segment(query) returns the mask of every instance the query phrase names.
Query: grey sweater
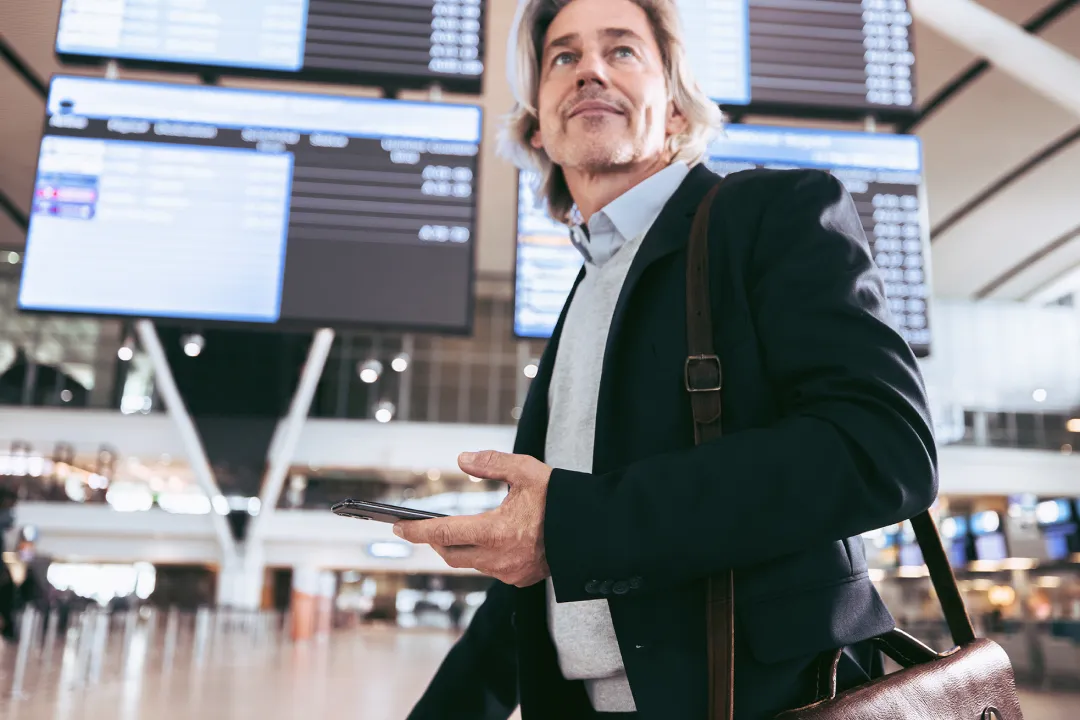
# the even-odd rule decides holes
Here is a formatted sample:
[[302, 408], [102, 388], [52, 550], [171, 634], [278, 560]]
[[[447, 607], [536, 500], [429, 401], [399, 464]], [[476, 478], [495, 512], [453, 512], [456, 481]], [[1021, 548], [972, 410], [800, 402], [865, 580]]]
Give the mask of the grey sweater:
[[[585, 276], [579, 285], [569, 307], [558, 348], [549, 393], [549, 421], [544, 461], [553, 467], [580, 472], [592, 472], [596, 412], [605, 344], [617, 301], [632, 261], [647, 231], [689, 171], [686, 165], [678, 162], [657, 173], [615, 200], [590, 219], [587, 232], [575, 227], [573, 239], [587, 259]], [[631, 712], [636, 709], [606, 600], [556, 604], [553, 580], [548, 582], [548, 623], [563, 675], [570, 680], [583, 680], [594, 709], [601, 712]]]

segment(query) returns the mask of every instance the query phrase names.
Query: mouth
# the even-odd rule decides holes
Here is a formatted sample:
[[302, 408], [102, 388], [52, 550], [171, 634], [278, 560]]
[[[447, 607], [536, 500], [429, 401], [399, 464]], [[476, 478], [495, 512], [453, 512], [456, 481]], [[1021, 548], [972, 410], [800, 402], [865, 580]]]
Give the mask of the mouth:
[[591, 100], [579, 103], [568, 115], [568, 119], [582, 115], [610, 114], [619, 115], [623, 114], [620, 109], [613, 105], [606, 102]]

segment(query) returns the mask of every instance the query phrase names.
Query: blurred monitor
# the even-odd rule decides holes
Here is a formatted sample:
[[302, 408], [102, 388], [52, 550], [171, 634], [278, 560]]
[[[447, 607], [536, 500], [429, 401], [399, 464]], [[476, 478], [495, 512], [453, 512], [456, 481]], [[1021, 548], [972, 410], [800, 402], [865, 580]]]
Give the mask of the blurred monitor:
[[470, 328], [477, 171], [481, 118], [479, 107], [66, 77], [55, 77], [50, 88], [19, 299], [22, 310], [267, 324], [298, 329], [323, 325], [393, 327], [464, 333]]
[[992, 511], [981, 511], [970, 516], [970, 523], [969, 523], [971, 534], [977, 537], [989, 535], [1000, 532], [1002, 525], [1000, 512]]
[[724, 106], [749, 106], [753, 111], [842, 116], [873, 114], [884, 116], [911, 114], [914, 104], [914, 58], [910, 34], [913, 22], [905, 0], [843, 0], [836, 2], [777, 2], [773, 0], [677, 0], [684, 29], [688, 60], [695, 77], [708, 96]]
[[967, 518], [963, 516], [946, 516], [939, 521], [940, 534], [949, 559], [950, 565], [955, 568], [964, 568], [968, 561], [968, 547], [969, 539]]
[[1008, 558], [1008, 550], [1006, 538], [1000, 513], [993, 511], [981, 511], [970, 516], [970, 531], [974, 537], [975, 559], [981, 561], [1000, 561]]
[[419, 86], [438, 82], [453, 90], [480, 92], [483, 67], [484, 0], [199, 0], [167, 3], [154, 0], [62, 0], [55, 50], [64, 62], [98, 62], [115, 59], [128, 65], [172, 69], [195, 65], [205, 70], [341, 82]]
[[916, 544], [905, 544], [900, 547], [898, 563], [903, 567], [918, 567], [924, 565], [924, 558], [920, 546]]
[[961, 541], [965, 540], [968, 534], [968, 522], [966, 517], [962, 516], [948, 516], [942, 518], [938, 523], [942, 537], [948, 540], [957, 540]]
[[[919, 138], [911, 136], [800, 129], [767, 126], [733, 125], [710, 147], [706, 165], [721, 175], [752, 168], [817, 168], [829, 171], [847, 187], [854, 200], [875, 260], [883, 277], [888, 305], [898, 329], [919, 356], [929, 355], [931, 338], [928, 315], [930, 289], [928, 273], [928, 227]], [[515, 293], [515, 332], [518, 337], [549, 338], [583, 261], [570, 242], [568, 229], [550, 218], [543, 206], [537, 203], [535, 173], [521, 172], [519, 182], [516, 284]]]
[[975, 538], [975, 549], [976, 559], [980, 561], [988, 561], [995, 562], [1005, 560], [1008, 556], [1008, 550], [1005, 535], [1002, 533], [992, 533], [985, 535], [979, 536]]
[[1047, 527], [1070, 524], [1074, 518], [1072, 500], [1063, 498], [1041, 501], [1036, 507], [1036, 518], [1040, 526]]
[[1057, 561], [1070, 559], [1073, 554], [1080, 553], [1080, 527], [1077, 523], [1073, 500], [1061, 498], [1040, 502], [1037, 507], [1038, 520], [1044, 540], [1048, 558]]
[[1047, 532], [1045, 536], [1046, 548], [1046, 552], [1049, 559], [1057, 561], [1068, 560], [1072, 553], [1070, 538], [1074, 533], [1056, 530], [1051, 532]]

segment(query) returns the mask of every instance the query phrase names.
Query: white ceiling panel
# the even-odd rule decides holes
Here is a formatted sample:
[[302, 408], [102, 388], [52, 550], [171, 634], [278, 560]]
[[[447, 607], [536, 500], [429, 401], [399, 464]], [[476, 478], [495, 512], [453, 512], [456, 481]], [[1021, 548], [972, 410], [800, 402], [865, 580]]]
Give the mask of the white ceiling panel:
[[0, 68], [0, 189], [24, 212], [28, 211], [31, 197], [34, 172], [44, 116], [44, 103], [19, 76]]
[[[0, 211], [0, 251], [6, 251], [21, 248], [25, 245], [25, 232], [14, 222], [10, 218], [5, 212]], [[4, 262], [5, 258], [0, 256], [0, 262]]]
[[[920, 130], [925, 148], [932, 228], [941, 228], [941, 223], [962, 208], [971, 207], [967, 215], [944, 231], [937, 229], [933, 249], [935, 292], [948, 297], [970, 297], [1080, 226], [1080, 205], [1075, 199], [1080, 183], [1080, 142], [1073, 143], [975, 206], [982, 193], [1080, 126], [1080, 119], [993, 69], [928, 120]], [[1070, 268], [1070, 257], [1060, 254], [1069, 245], [1064, 242], [991, 294], [999, 298], [1020, 298], [1037, 291], [1040, 282], [1049, 282]], [[1072, 54], [1080, 56], [1080, 10], [1075, 9], [1046, 29], [1041, 37]]]
[[1051, 303], [1068, 294], [1075, 293], [1080, 289], [1080, 277], [1076, 271], [1080, 266], [1080, 226], [1055, 239], [1045, 248], [1031, 255], [1027, 261], [1013, 272], [1001, 277], [985, 295], [986, 298], [1032, 301], [1042, 304]]
[[932, 245], [936, 292], [947, 297], [972, 297], [988, 284], [1006, 273], [1052, 241], [1070, 232], [1080, 224], [1080, 144], [1075, 144], [1072, 148], [1055, 156], [1031, 174], [1019, 180], [960, 223], [941, 240]]
[[953, 99], [946, 107], [929, 118], [917, 133], [923, 139], [927, 181], [930, 194], [929, 207], [932, 227], [965, 205], [969, 200], [1055, 139], [1071, 130], [1080, 120], [999, 71], [991, 70], [982, 78]]
[[3, 0], [0, 4], [0, 28], [5, 39], [13, 48], [37, 73], [43, 80], [47, 80], [52, 73], [59, 71], [61, 65], [56, 61], [53, 51], [61, 3], [60, 0]]

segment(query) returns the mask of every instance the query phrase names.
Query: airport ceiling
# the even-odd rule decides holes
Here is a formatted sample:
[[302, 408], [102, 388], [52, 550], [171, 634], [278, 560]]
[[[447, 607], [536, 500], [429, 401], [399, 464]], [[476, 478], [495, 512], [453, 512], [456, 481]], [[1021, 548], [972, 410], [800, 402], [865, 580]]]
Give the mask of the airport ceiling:
[[[917, 21], [914, 35], [920, 115], [911, 130], [923, 139], [930, 207], [935, 294], [946, 297], [1051, 301], [1080, 287], [1080, 119], [994, 68], [977, 65], [981, 60]], [[44, 103], [9, 64], [0, 64], [0, 188], [24, 216], [28, 210]], [[62, 70], [51, 52], [60, 0], [3, 0], [0, 4], [0, 34], [39, 80]], [[981, 0], [982, 4], [1074, 56], [1080, 57], [1080, 0]], [[7, 213], [0, 211], [0, 248], [20, 248], [25, 234]], [[489, 26], [506, 27], [514, 4], [508, 0], [489, 0]], [[489, 84], [503, 79], [501, 42], [489, 42]], [[194, 76], [174, 78], [193, 83]]]

